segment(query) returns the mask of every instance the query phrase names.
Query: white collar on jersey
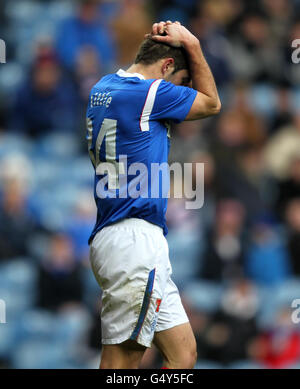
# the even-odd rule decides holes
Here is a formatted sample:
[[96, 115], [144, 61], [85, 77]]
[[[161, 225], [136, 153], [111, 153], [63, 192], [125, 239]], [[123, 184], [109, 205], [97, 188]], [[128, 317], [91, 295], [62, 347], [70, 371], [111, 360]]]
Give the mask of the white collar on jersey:
[[145, 80], [145, 78], [142, 74], [136, 73], [130, 73], [126, 72], [122, 69], [119, 69], [117, 73], [115, 73], [121, 77], [137, 77], [142, 80]]

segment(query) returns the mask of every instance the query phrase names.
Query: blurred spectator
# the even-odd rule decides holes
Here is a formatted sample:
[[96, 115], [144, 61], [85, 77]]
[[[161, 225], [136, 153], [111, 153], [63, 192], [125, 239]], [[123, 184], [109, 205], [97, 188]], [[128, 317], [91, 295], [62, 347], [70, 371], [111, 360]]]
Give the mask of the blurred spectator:
[[226, 365], [235, 361], [244, 360], [248, 358], [248, 347], [250, 342], [254, 339], [258, 332], [255, 321], [258, 308], [258, 298], [255, 286], [246, 280], [241, 279], [229, 287], [223, 296], [220, 310], [214, 314], [206, 324], [199, 339], [200, 345], [199, 347], [203, 349], [205, 359], [208, 359], [220, 362]]
[[187, 314], [189, 318], [190, 324], [194, 333], [196, 340], [197, 346], [197, 350], [198, 358], [203, 359], [207, 358], [207, 350], [205, 345], [205, 341], [203, 341], [203, 337], [204, 337], [207, 329], [210, 324], [211, 320], [211, 316], [207, 313], [200, 310], [191, 303], [186, 300], [183, 294], [182, 300], [183, 305]]
[[84, 50], [88, 47], [93, 47], [97, 53], [98, 57], [98, 60], [105, 71], [106, 72], [110, 70], [115, 61], [116, 53], [112, 32], [105, 23], [101, 15], [99, 4], [100, 0], [80, 0], [79, 3], [77, 12], [75, 16], [69, 19], [62, 21], [57, 33], [57, 49], [59, 57], [63, 64], [65, 66], [70, 70], [74, 69], [75, 64], [82, 50]]
[[247, 277], [257, 284], [260, 284], [268, 286], [275, 284], [279, 284], [288, 279], [291, 273], [289, 257], [287, 248], [278, 230], [276, 230], [272, 216], [267, 215], [263, 215], [253, 226], [250, 232], [251, 242], [246, 256], [245, 267], [245, 272]]
[[300, 196], [296, 197], [287, 203], [286, 210], [286, 219], [288, 230], [288, 248], [292, 266], [293, 272], [294, 275], [300, 277]]
[[211, 0], [205, 0], [200, 3], [203, 15], [206, 19], [218, 26], [225, 26], [235, 17], [236, 13], [241, 11], [239, 2], [230, 0], [222, 0], [224, 1], [216, 0], [218, 1]]
[[258, 311], [259, 300], [256, 288], [254, 284], [249, 281], [245, 279], [240, 279], [228, 289], [222, 298], [221, 306], [224, 313], [230, 316], [236, 317], [245, 320], [255, 318]]
[[257, 147], [261, 146], [264, 142], [267, 134], [267, 130], [264, 122], [262, 118], [253, 109], [250, 104], [249, 98], [250, 92], [250, 88], [248, 83], [239, 82], [234, 85], [232, 100], [232, 106], [230, 111], [233, 113], [235, 112], [239, 114], [245, 126], [246, 144], [250, 146]]
[[207, 246], [203, 255], [204, 261], [201, 277], [208, 280], [219, 282], [227, 280], [234, 280], [238, 278], [242, 275], [242, 271], [244, 256], [244, 246], [242, 238], [243, 228], [243, 224], [245, 216], [245, 211], [241, 203], [233, 199], [224, 199], [219, 202], [217, 206], [216, 217], [214, 228], [208, 235], [206, 240]]
[[[78, 120], [77, 128], [81, 130], [86, 128], [86, 111], [89, 97], [91, 89], [99, 80], [103, 74], [102, 64], [100, 62], [98, 54], [96, 50], [93, 46], [85, 46], [79, 52], [74, 65], [74, 78], [76, 90], [79, 99], [78, 114], [77, 116]], [[82, 141], [80, 145], [83, 152], [86, 153], [86, 145]], [[83, 131], [80, 133], [83, 134]]]
[[176, 198], [172, 197], [172, 192], [170, 197], [168, 209], [166, 215], [170, 232], [175, 232], [181, 234], [197, 234], [198, 220], [195, 210], [190, 210], [187, 213], [186, 205], [186, 201], [189, 201], [185, 198]]
[[197, 173], [195, 168], [193, 171], [193, 182], [195, 183], [200, 182], [202, 186], [204, 183], [204, 203], [202, 207], [198, 210], [198, 217], [199, 219], [198, 224], [200, 225], [199, 238], [201, 240], [209, 229], [211, 229], [214, 223], [216, 203], [215, 182], [215, 162], [212, 156], [209, 152], [205, 151], [196, 151], [190, 155], [189, 162], [195, 164], [199, 163], [204, 165], [204, 182], [200, 181], [200, 177], [197, 178]]
[[30, 161], [21, 153], [14, 152], [2, 158], [0, 166], [0, 256], [0, 260], [9, 259], [20, 256], [27, 256], [29, 253], [29, 241], [32, 236], [37, 230], [37, 226], [30, 211], [29, 203], [31, 179], [33, 173]]
[[49, 48], [47, 49], [42, 49], [35, 61], [32, 68], [32, 74], [16, 93], [16, 101], [12, 113], [11, 126], [13, 131], [17, 130], [22, 131], [31, 136], [36, 137], [48, 132], [55, 130], [66, 131], [72, 131], [76, 128], [77, 114], [77, 103], [76, 92], [73, 86], [66, 77], [62, 77], [61, 69], [54, 52]]
[[96, 50], [91, 46], [87, 46], [81, 50], [76, 60], [75, 67], [75, 78], [77, 86], [79, 91], [78, 93], [82, 103], [85, 110], [86, 108], [90, 92], [92, 87], [98, 82], [101, 77], [102, 72], [101, 68], [101, 64], [98, 57]]
[[247, 12], [242, 19], [239, 28], [239, 34], [236, 34], [231, 41], [231, 54], [229, 58], [231, 59], [231, 65], [234, 71], [236, 78], [241, 80], [256, 81], [271, 81], [281, 80], [282, 76], [281, 70], [282, 60], [279, 49], [274, 43], [273, 37], [266, 17], [260, 12]]
[[277, 132], [277, 130], [290, 124], [292, 120], [291, 103], [291, 93], [289, 88], [286, 83], [278, 86], [276, 97], [276, 108], [274, 113], [271, 118], [270, 129], [271, 134]]
[[212, 144], [211, 147], [213, 155], [218, 163], [219, 161], [225, 163], [234, 164], [234, 158], [236, 157], [237, 153], [243, 146], [247, 144], [247, 137], [246, 124], [241, 114], [237, 111], [227, 111], [222, 114], [218, 121], [215, 134], [213, 134]]
[[178, 124], [171, 129], [172, 143], [172, 147], [170, 151], [169, 159], [170, 163], [175, 162], [183, 163], [186, 162], [190, 155], [195, 152], [205, 148], [206, 143], [202, 134], [202, 123], [197, 121], [189, 121]]
[[101, 303], [97, 298], [97, 303], [95, 304], [94, 309], [92, 312], [92, 324], [89, 333], [88, 340], [88, 344], [90, 348], [95, 350], [98, 354], [102, 347], [101, 338], [101, 334], [102, 336], [101, 329], [101, 316], [100, 318], [101, 312]]
[[240, 152], [240, 153], [237, 159], [237, 163], [240, 167], [240, 171], [244, 180], [240, 182], [244, 190], [237, 188], [236, 194], [243, 202], [248, 211], [248, 221], [251, 222], [259, 215], [267, 210], [269, 212], [273, 212], [273, 208], [275, 201], [274, 195], [276, 188], [275, 184], [272, 179], [267, 173], [264, 162], [263, 155], [263, 149], [260, 147], [251, 147], [251, 146]]
[[[192, 186], [192, 181], [187, 178], [190, 172], [185, 171], [185, 187], [182, 180], [175, 176], [171, 176], [170, 197], [166, 217], [169, 231], [167, 238], [172, 265], [174, 272], [173, 278], [178, 288], [181, 289], [191, 281], [195, 276], [199, 270], [199, 252], [202, 248], [203, 243], [200, 226], [199, 209], [187, 209], [187, 202], [201, 201], [199, 191], [196, 198], [195, 193], [191, 193]], [[183, 194], [183, 198], [175, 198], [181, 190]], [[197, 181], [197, 185], [203, 185], [201, 181]]]
[[26, 201], [26, 194], [21, 182], [15, 179], [11, 179], [4, 182], [1, 195], [0, 216], [0, 261], [6, 259], [28, 255], [28, 242], [30, 238], [36, 230], [36, 226], [31, 215], [29, 213]]
[[289, 309], [282, 309], [279, 313], [273, 327], [263, 333], [253, 342], [249, 348], [249, 350], [253, 358], [262, 363], [268, 368], [278, 369], [283, 368], [288, 368], [300, 360], [300, 335], [295, 326], [291, 320], [291, 313]]
[[151, 23], [147, 13], [145, 11], [145, 5], [143, 0], [123, 0], [121, 3], [121, 8], [116, 18], [112, 24], [119, 50], [117, 63], [122, 67], [129, 66], [133, 61], [136, 55], [138, 48], [143, 40], [146, 32], [151, 30]]
[[230, 1], [205, 1], [200, 3], [200, 6], [198, 12], [191, 20], [191, 28], [194, 34], [197, 36], [201, 43], [205, 56], [214, 76], [217, 85], [222, 86], [232, 80], [232, 70], [229, 57], [231, 54], [229, 44], [221, 25], [225, 24], [234, 17], [237, 7], [230, 7]]
[[300, 197], [300, 154], [294, 157], [290, 162], [290, 167], [286, 179], [278, 182], [278, 193], [276, 205], [276, 210], [279, 216], [283, 217], [285, 210], [286, 206], [292, 199]]
[[45, 257], [39, 266], [38, 299], [38, 306], [45, 309], [54, 310], [62, 309], [71, 305], [78, 304], [82, 301], [83, 293], [80, 272], [80, 268], [76, 260], [75, 255], [74, 248], [70, 239], [67, 235], [59, 234], [54, 234], [50, 239], [49, 245]]
[[251, 219], [260, 213], [264, 208], [263, 198], [258, 186], [253, 181], [246, 171], [250, 169], [255, 169], [257, 177], [261, 176], [262, 170], [259, 164], [260, 158], [253, 164], [259, 155], [259, 149], [254, 149], [260, 145], [262, 137], [256, 135], [256, 125], [254, 120], [247, 122], [249, 115], [244, 115], [243, 111], [235, 110], [224, 112], [219, 120], [217, 126], [217, 132], [214, 138], [211, 140], [210, 149], [216, 163], [216, 171], [215, 188], [217, 197], [234, 197], [241, 201], [248, 211], [248, 218]]
[[273, 38], [277, 45], [281, 46], [286, 38], [286, 31], [287, 31], [292, 19], [292, 2], [284, 0], [263, 0], [262, 3], [263, 8], [266, 13], [270, 27], [271, 33]]
[[94, 200], [91, 192], [83, 191], [78, 197], [72, 217], [67, 226], [67, 230], [68, 234], [71, 238], [75, 249], [76, 255], [77, 260], [81, 261], [87, 261], [89, 256], [89, 250], [88, 241], [91, 231], [94, 226], [95, 222], [95, 215], [96, 213]]
[[265, 149], [265, 157], [266, 165], [274, 177], [280, 180], [286, 179], [289, 173], [289, 169], [291, 162], [295, 157], [295, 156], [299, 156], [300, 144], [300, 113], [297, 113], [293, 118], [293, 122], [289, 125], [278, 130], [276, 134], [271, 137], [268, 142]]
[[[215, 153], [216, 157], [232, 159], [235, 154], [247, 146], [257, 146], [261, 145], [264, 139], [265, 135], [263, 124], [255, 114], [251, 111], [243, 100], [243, 96], [236, 99], [236, 106], [234, 109], [226, 111], [220, 118], [217, 127], [217, 134], [216, 145], [217, 149]], [[229, 158], [230, 154], [231, 158]]]

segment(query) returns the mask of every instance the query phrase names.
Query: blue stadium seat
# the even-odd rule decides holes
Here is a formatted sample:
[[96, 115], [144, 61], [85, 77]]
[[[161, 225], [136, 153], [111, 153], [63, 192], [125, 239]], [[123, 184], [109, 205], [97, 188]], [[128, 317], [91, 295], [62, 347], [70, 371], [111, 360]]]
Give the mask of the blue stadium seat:
[[26, 340], [21, 343], [15, 345], [14, 350], [12, 354], [12, 360], [13, 368], [18, 369], [59, 369], [69, 367], [68, 360], [67, 362], [68, 355], [67, 351], [64, 346], [64, 345], [43, 340], [35, 340]]
[[[54, 314], [44, 310], [36, 309], [24, 313], [20, 318], [14, 336], [15, 343], [13, 349], [12, 359], [14, 368], [84, 368], [85, 366], [80, 357], [79, 351], [91, 324], [91, 319], [88, 312], [80, 309], [65, 311], [64, 313]], [[4, 352], [8, 351], [6, 346]]]
[[15, 293], [20, 293], [20, 294], [32, 292], [34, 289], [37, 275], [36, 272], [36, 268], [30, 258], [15, 258], [17, 259], [7, 261], [0, 265], [0, 284], [2, 288], [5, 287], [15, 290]]
[[194, 281], [183, 290], [183, 296], [191, 306], [200, 311], [211, 313], [216, 311], [219, 307], [223, 288], [218, 284], [210, 282], [200, 280], [198, 281]]
[[250, 91], [250, 103], [255, 110], [260, 114], [268, 116], [274, 113], [276, 105], [276, 95], [274, 89], [270, 85], [266, 84], [259, 84], [252, 87]]
[[39, 140], [37, 147], [41, 154], [45, 157], [51, 157], [54, 159], [59, 159], [64, 160], [68, 159], [73, 158], [78, 154], [79, 150], [79, 143], [77, 138], [72, 134], [54, 133], [49, 134], [45, 136]]
[[291, 302], [295, 299], [300, 298], [300, 279], [290, 279], [281, 285], [277, 288], [274, 295], [275, 301], [275, 303], [278, 307], [283, 306], [291, 306]]
[[167, 237], [169, 248], [169, 252], [170, 260], [172, 267], [173, 271], [172, 278], [176, 284], [179, 289], [181, 290], [193, 280], [196, 276], [199, 271], [201, 265], [199, 251], [200, 246], [198, 237], [195, 237], [190, 234], [184, 234], [182, 233], [178, 234], [170, 231]]
[[300, 279], [292, 279], [285, 282], [280, 285], [272, 287], [259, 287], [258, 289], [261, 302], [260, 306], [260, 310], [258, 315], [257, 322], [258, 326], [262, 329], [266, 328], [270, 328], [274, 322], [279, 311], [284, 308], [291, 308], [291, 304], [293, 300], [299, 298], [300, 294]]
[[55, 315], [45, 310], [33, 309], [34, 310], [29, 310], [22, 315], [19, 319], [17, 331], [18, 341], [20, 342], [29, 340], [46, 341], [52, 342], [55, 337], [56, 319]]
[[75, 182], [82, 185], [88, 185], [92, 187], [93, 183], [94, 175], [93, 168], [91, 163], [87, 157], [81, 157], [75, 159], [72, 164], [72, 169], [69, 170], [69, 175], [71, 180]]
[[21, 293], [13, 287], [4, 287], [0, 286], [0, 293], [1, 299], [5, 301], [6, 305], [6, 315], [8, 323], [12, 323], [16, 320], [29, 309], [32, 307], [33, 301], [33, 295], [30, 293]]
[[90, 267], [83, 267], [81, 275], [82, 275], [83, 289], [83, 295], [84, 303], [88, 306], [93, 310], [94, 310], [95, 303], [99, 298], [101, 294], [101, 289], [96, 280], [92, 270]]
[[4, 324], [0, 324], [0, 357], [5, 357], [9, 356], [14, 347], [15, 343], [16, 335], [16, 326], [14, 322], [8, 322]]
[[296, 112], [297, 110], [300, 105], [300, 88], [298, 87], [299, 88], [295, 88], [292, 93], [291, 103], [293, 107], [295, 110]]
[[89, 314], [86, 310], [82, 309], [75, 309], [73, 310], [67, 311], [57, 315], [55, 320], [56, 322], [55, 328], [53, 333], [54, 337], [54, 341], [58, 342], [60, 344], [69, 345], [73, 345], [77, 346], [84, 337], [89, 329], [91, 325], [91, 318]]
[[0, 157], [9, 156], [13, 154], [21, 154], [26, 155], [32, 153], [32, 152], [34, 148], [33, 143], [29, 141], [26, 137], [21, 134], [3, 134], [2, 136], [1, 134], [0, 151]]
[[36, 296], [36, 270], [33, 264], [29, 258], [10, 260], [0, 265], [0, 297], [5, 301], [6, 305], [7, 322], [11, 324], [15, 322], [18, 318], [32, 307], [35, 302]]
[[29, 63], [33, 55], [32, 48], [32, 43], [41, 37], [53, 36], [55, 33], [56, 26], [61, 19], [72, 14], [74, 7], [74, 2], [66, 0], [62, 1], [53, 1], [46, 3], [42, 3], [37, 1], [19, 0], [17, 6], [12, 2], [7, 2], [6, 9], [6, 14], [10, 22], [11, 27], [10, 32], [10, 44], [16, 47], [16, 55], [19, 62], [25, 64]]
[[53, 184], [57, 178], [61, 173], [61, 168], [63, 167], [61, 162], [57, 162], [52, 156], [48, 158], [40, 156], [33, 156], [32, 159], [34, 166], [34, 176], [36, 181], [36, 185], [37, 189], [43, 188], [44, 190], [48, 188], [49, 189], [53, 188]]
[[7, 96], [11, 95], [12, 96], [15, 91], [15, 89], [19, 87], [20, 84], [24, 81], [25, 77], [24, 67], [19, 63], [16, 61], [11, 60], [4, 65], [6, 66], [1, 66], [0, 69], [0, 89], [2, 94]]

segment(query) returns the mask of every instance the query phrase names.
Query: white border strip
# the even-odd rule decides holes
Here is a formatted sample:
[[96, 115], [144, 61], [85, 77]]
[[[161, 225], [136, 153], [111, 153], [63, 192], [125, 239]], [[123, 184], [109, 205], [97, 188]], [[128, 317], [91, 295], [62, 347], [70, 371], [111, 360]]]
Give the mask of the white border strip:
[[158, 88], [162, 80], [163, 79], [158, 79], [153, 82], [150, 87], [147, 95], [143, 110], [140, 119], [140, 127], [141, 131], [149, 131], [149, 123], [150, 115], [151, 115], [154, 104], [157, 91]]

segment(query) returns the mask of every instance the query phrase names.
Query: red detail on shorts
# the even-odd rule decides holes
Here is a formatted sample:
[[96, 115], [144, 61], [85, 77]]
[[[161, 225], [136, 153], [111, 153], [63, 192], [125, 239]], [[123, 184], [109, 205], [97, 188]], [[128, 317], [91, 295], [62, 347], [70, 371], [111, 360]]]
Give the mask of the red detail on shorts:
[[160, 368], [163, 369], [168, 369], [170, 368], [164, 367]]
[[162, 299], [156, 299], [156, 311], [154, 312], [159, 312], [159, 310]]

